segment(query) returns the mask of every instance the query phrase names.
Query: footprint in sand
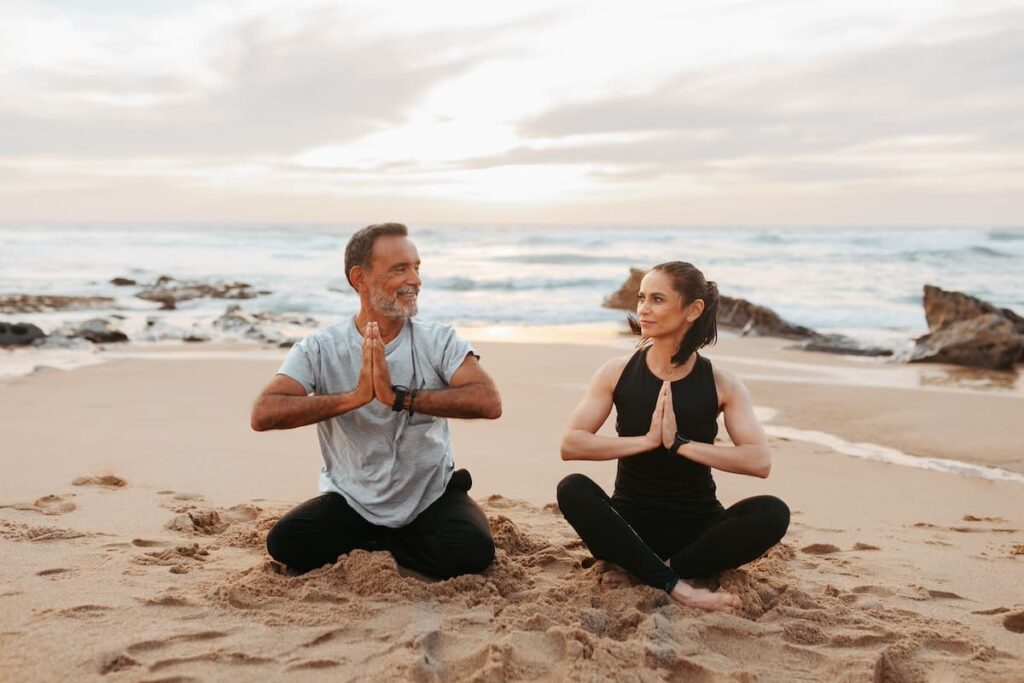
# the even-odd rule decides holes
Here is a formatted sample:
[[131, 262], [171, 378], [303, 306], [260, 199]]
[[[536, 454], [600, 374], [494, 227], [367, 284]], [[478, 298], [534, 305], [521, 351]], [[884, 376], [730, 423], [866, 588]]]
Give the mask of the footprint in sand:
[[972, 611], [973, 614], [982, 615], [994, 615], [1003, 614], [1010, 611], [1010, 609], [1005, 607], [997, 607], [992, 609]]
[[35, 574], [38, 576], [53, 576], [70, 572], [73, 570], [66, 568], [54, 568], [40, 571]]
[[866, 543], [858, 542], [853, 545], [853, 550], [858, 551], [876, 551], [881, 549], [876, 546]]
[[969, 514], [965, 514], [962, 519], [969, 522], [980, 522], [999, 523], [1003, 523], [1007, 520], [997, 516], [977, 516]]
[[823, 555], [841, 552], [840, 548], [832, 544], [816, 543], [801, 548], [801, 552], [816, 555]]
[[5, 505], [0, 507], [7, 507], [19, 510], [33, 511], [48, 515], [57, 515], [67, 513], [76, 509], [75, 503], [70, 500], [70, 496], [54, 495], [42, 496], [30, 504], [26, 503], [21, 503], [10, 505]]
[[137, 547], [165, 547], [171, 544], [166, 542], [136, 538], [131, 540], [131, 545]]
[[97, 486], [110, 489], [117, 489], [125, 487], [127, 483], [124, 479], [114, 475], [102, 475], [98, 476], [81, 476], [74, 479], [71, 483], [77, 486]]
[[1007, 614], [1003, 620], [1003, 626], [1011, 632], [1024, 634], [1024, 611]]
[[139, 665], [139, 662], [128, 656], [120, 653], [108, 655], [101, 659], [98, 667], [98, 671], [101, 675], [105, 675], [126, 670]]

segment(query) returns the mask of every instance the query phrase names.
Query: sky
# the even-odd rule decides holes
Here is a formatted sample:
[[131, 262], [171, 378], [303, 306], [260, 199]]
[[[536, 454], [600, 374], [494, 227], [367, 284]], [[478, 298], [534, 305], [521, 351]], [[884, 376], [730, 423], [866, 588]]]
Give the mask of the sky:
[[71, 0], [48, 2], [0, 1], [0, 221], [190, 221], [516, 224], [1024, 226], [1024, 2], [917, 0], [646, 1], [560, 0], [398, 2], [394, 1], [223, 0]]

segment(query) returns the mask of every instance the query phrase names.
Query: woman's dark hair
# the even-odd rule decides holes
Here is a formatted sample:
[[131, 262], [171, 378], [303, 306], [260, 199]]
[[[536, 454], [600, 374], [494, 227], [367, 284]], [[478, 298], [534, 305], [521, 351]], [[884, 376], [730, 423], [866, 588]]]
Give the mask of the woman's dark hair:
[[[687, 331], [671, 360], [676, 365], [684, 363], [693, 352], [708, 345], [714, 344], [717, 339], [717, 313], [719, 302], [718, 286], [715, 282], [706, 280], [702, 272], [690, 263], [678, 261], [670, 261], [655, 266], [650, 270], [664, 272], [670, 279], [674, 290], [682, 296], [684, 306], [698, 299], [704, 300], [704, 308], [699, 318], [695, 320]], [[631, 331], [640, 336], [641, 330], [638, 320], [630, 315], [628, 321]], [[651, 343], [648, 338], [642, 338], [637, 346], [641, 348]]]

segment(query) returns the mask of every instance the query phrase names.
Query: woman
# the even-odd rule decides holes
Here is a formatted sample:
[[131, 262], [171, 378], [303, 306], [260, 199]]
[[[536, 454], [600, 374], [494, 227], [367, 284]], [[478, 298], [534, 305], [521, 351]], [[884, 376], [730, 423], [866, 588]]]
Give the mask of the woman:
[[[617, 564], [653, 587], [663, 589], [681, 604], [708, 610], [729, 610], [741, 607], [738, 596], [696, 588], [681, 580], [707, 576], [755, 560], [783, 537], [789, 524], [789, 508], [772, 495], [748, 498], [725, 509], [717, 499], [711, 468], [764, 478], [770, 473], [770, 456], [766, 435], [755, 416], [747, 389], [733, 374], [717, 368], [697, 350], [716, 341], [717, 286], [691, 264], [675, 261], [657, 265], [643, 278], [638, 295], [637, 320], [630, 318], [630, 327], [643, 337], [634, 355], [610, 361], [599, 370], [572, 416], [560, 450], [563, 460], [619, 460], [613, 497], [583, 474], [571, 474], [559, 483], [557, 494], [560, 510], [596, 557]], [[597, 436], [613, 405], [617, 410], [616, 437]], [[720, 411], [734, 446], [714, 446]]]

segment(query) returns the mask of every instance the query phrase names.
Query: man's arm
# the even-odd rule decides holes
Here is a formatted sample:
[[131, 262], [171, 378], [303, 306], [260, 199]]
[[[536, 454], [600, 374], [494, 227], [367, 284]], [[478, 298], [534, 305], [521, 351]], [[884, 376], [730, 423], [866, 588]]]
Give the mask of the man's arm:
[[307, 395], [305, 388], [296, 380], [286, 375], [277, 375], [264, 389], [255, 401], [251, 414], [251, 428], [256, 431], [279, 429], [289, 429], [316, 423], [351, 411], [370, 403], [374, 397], [373, 380], [372, 376], [374, 357], [370, 335], [366, 334], [363, 341], [362, 364], [357, 386], [353, 391], [339, 394]]
[[307, 395], [303, 386], [289, 376], [278, 375], [266, 386], [254, 404], [251, 415], [251, 426], [254, 431], [262, 431], [280, 429], [289, 429], [316, 423], [343, 414], [367, 404], [373, 397], [371, 393], [359, 388], [351, 392], [339, 394], [317, 395]]
[[[480, 364], [474, 355], [468, 354], [460, 366], [453, 375], [447, 388], [436, 390], [422, 390], [417, 393], [411, 407], [414, 412], [441, 417], [495, 419], [501, 416], [502, 406], [500, 394], [493, 380]], [[407, 396], [404, 405], [408, 407], [412, 396]]]

